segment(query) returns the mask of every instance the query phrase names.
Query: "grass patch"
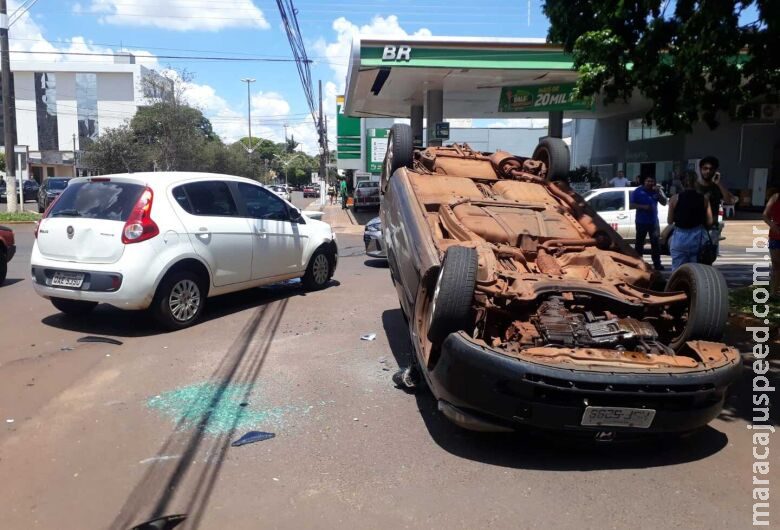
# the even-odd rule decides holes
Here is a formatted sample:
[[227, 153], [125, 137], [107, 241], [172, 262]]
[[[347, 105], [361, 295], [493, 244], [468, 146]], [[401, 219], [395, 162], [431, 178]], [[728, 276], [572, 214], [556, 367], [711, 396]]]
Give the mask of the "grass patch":
[[[731, 290], [729, 291], [730, 304], [730, 308], [733, 313], [741, 314], [747, 316], [753, 316], [753, 306], [755, 303], [753, 299], [753, 292], [758, 286], [750, 286]], [[769, 314], [763, 318], [768, 318], [770, 322], [780, 322], [780, 304], [776, 300], [768, 302], [769, 308]]]
[[0, 222], [33, 222], [41, 219], [42, 215], [38, 213], [32, 212], [0, 212]]

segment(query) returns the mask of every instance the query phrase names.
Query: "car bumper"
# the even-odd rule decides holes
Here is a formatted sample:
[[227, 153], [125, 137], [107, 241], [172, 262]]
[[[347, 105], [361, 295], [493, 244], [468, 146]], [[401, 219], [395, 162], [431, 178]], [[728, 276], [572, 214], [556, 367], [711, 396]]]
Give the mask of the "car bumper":
[[[451, 334], [443, 343], [440, 358], [434, 368], [425, 374], [433, 392], [440, 401], [440, 409], [450, 418], [466, 427], [481, 430], [511, 430], [527, 427], [553, 431], [566, 431], [597, 438], [606, 431], [616, 438], [655, 433], [684, 433], [704, 426], [720, 414], [728, 386], [738, 378], [741, 372], [740, 361], [720, 368], [690, 373], [627, 373], [565, 369], [527, 362], [507, 356], [474, 343], [461, 334]], [[581, 425], [586, 406], [644, 408], [657, 410], [649, 428]], [[457, 413], [462, 415], [466, 422], [458, 422]]]
[[363, 208], [364, 207], [374, 207], [379, 208], [380, 204], [380, 200], [377, 198], [354, 198], [354, 206]]
[[365, 232], [363, 237], [366, 255], [375, 258], [387, 258], [386, 253], [382, 243], [381, 232], [377, 231], [378, 232]]
[[[122, 268], [118, 263], [110, 264], [80, 264], [46, 259], [41, 256], [34, 246], [31, 264], [31, 277], [34, 290], [40, 296], [48, 299], [57, 298], [105, 303], [122, 309], [135, 310], [148, 308], [153, 298], [155, 274], [150, 270]], [[51, 279], [56, 271], [79, 273], [84, 274], [84, 280], [80, 288], [56, 287], [51, 285]], [[116, 278], [120, 286], [116, 287]]]

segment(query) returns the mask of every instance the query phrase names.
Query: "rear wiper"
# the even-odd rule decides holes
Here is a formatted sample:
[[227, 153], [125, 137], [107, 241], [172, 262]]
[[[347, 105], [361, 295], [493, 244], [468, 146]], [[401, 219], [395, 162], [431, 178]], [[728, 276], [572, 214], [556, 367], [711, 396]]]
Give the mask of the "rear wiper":
[[75, 209], [65, 209], [57, 211], [51, 214], [51, 217], [64, 216], [81, 217], [81, 215], [79, 211]]

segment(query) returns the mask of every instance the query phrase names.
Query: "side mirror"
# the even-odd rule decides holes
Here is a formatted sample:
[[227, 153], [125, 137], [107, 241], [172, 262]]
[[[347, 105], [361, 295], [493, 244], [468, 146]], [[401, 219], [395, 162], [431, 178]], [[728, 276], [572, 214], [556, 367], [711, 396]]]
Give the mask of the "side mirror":
[[305, 219], [302, 214], [300, 210], [294, 207], [289, 209], [289, 217], [291, 222], [299, 224], [305, 224]]

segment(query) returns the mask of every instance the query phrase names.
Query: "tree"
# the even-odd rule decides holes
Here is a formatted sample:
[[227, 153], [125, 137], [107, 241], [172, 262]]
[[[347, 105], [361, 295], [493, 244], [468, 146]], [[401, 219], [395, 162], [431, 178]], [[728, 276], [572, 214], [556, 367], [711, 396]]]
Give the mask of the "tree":
[[119, 127], [105, 130], [96, 140], [89, 145], [85, 152], [84, 161], [87, 167], [99, 174], [109, 174], [141, 171], [150, 169], [148, 154], [145, 146], [138, 141], [136, 135], [130, 127], [124, 125]]
[[[636, 89], [652, 101], [652, 107], [644, 119], [654, 122], [663, 131], [690, 131], [693, 123], [703, 119], [712, 129], [718, 126], [718, 112], [744, 115], [760, 101], [777, 102], [780, 81], [780, 3], [767, 0], [720, 1], [712, 0], [649, 0], [638, 2], [614, 2], [603, 0], [545, 0], [543, 8], [551, 23], [548, 39], [562, 44], [566, 51], [573, 53], [575, 65], [580, 74], [576, 89], [581, 97], [602, 95], [607, 104], [619, 99], [628, 100]], [[755, 5], [757, 20], [747, 24], [740, 24], [740, 16], [750, 5]]]

